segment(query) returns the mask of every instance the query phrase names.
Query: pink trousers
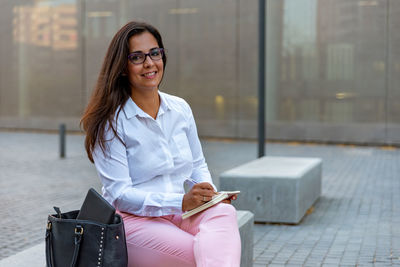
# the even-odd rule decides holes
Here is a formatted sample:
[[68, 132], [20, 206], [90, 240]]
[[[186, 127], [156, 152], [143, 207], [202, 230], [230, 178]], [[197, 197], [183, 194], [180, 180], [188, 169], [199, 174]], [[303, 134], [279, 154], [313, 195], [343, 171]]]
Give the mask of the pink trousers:
[[120, 213], [124, 221], [128, 254], [128, 267], [180, 267], [187, 266], [210, 267], [214, 266], [223, 267], [240, 267], [240, 262], [241, 248], [240, 237], [237, 224], [236, 211], [231, 204], [220, 203], [200, 213], [192, 216], [184, 220], [181, 219], [181, 215], [173, 215], [158, 217], [143, 217], [121, 212]]

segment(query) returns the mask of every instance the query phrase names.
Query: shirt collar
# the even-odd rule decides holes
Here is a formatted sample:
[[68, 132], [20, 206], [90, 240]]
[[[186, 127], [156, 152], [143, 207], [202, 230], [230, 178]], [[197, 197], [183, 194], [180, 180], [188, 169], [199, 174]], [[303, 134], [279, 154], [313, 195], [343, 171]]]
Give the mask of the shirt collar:
[[[145, 117], [149, 117], [150, 116], [146, 113], [139, 107], [137, 105], [132, 99], [133, 98], [129, 97], [125, 104], [123, 109], [127, 119], [129, 119], [135, 116]], [[171, 109], [169, 104], [166, 98], [162, 92], [159, 92], [160, 100], [160, 107], [158, 112], [158, 116], [162, 115], [163, 114], [167, 111]]]
[[170, 104], [169, 104], [167, 99], [164, 94], [165, 93], [159, 92], [160, 100], [160, 107], [158, 116], [161, 115], [167, 111], [171, 109]]

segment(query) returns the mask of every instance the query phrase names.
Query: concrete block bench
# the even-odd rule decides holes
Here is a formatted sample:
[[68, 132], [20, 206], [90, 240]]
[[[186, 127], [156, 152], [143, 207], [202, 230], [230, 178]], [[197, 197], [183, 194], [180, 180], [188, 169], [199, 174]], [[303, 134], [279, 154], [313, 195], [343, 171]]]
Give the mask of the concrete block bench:
[[241, 262], [240, 267], [253, 267], [253, 234], [254, 216], [251, 212], [242, 210], [237, 210], [237, 219], [241, 240]]
[[236, 209], [241, 210], [250, 210], [254, 215], [255, 222], [274, 222], [281, 223], [298, 224], [307, 211], [318, 198], [321, 194], [322, 164], [322, 160], [318, 158], [276, 157], [267, 156], [260, 158], [227, 171], [220, 175], [220, 186], [221, 190], [240, 190], [241, 192], [237, 200], [232, 202]]
[[[237, 210], [237, 220], [241, 238], [241, 244], [242, 248], [241, 257], [241, 267], [252, 267], [253, 259], [253, 231], [254, 217], [252, 213], [248, 211]], [[35, 267], [46, 267], [45, 250], [45, 244], [43, 241], [42, 243], [11, 256], [4, 259], [0, 260], [0, 267], [20, 267], [24, 266]]]
[[46, 267], [45, 248], [45, 243], [43, 242], [41, 243], [36, 245], [32, 247], [11, 256], [4, 259], [0, 260], [0, 267], [21, 267], [25, 266], [34, 267]]

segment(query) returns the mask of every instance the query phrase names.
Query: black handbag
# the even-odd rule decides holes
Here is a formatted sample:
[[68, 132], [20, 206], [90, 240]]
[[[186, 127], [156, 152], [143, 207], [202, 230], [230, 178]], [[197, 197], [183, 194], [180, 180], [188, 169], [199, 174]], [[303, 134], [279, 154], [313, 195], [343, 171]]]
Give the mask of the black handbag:
[[86, 220], [76, 220], [79, 210], [61, 213], [59, 209], [55, 208], [57, 214], [49, 215], [46, 230], [46, 261], [47, 267], [98, 267], [102, 266], [123, 267], [127, 267], [127, 253], [123, 220], [119, 214], [114, 214], [114, 222], [110, 224], [103, 224]]

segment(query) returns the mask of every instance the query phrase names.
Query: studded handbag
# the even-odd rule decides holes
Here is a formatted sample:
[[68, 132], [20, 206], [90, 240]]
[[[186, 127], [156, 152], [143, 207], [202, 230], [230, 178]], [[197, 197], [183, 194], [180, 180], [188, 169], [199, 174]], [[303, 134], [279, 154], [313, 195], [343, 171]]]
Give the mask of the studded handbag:
[[127, 253], [123, 220], [119, 214], [115, 214], [113, 223], [109, 224], [103, 224], [87, 220], [82, 220], [76, 219], [79, 212], [79, 210], [61, 213], [59, 209], [55, 207], [57, 214], [49, 215], [46, 230], [46, 261], [47, 267], [106, 267], [110, 266], [117, 267], [127, 267]]

